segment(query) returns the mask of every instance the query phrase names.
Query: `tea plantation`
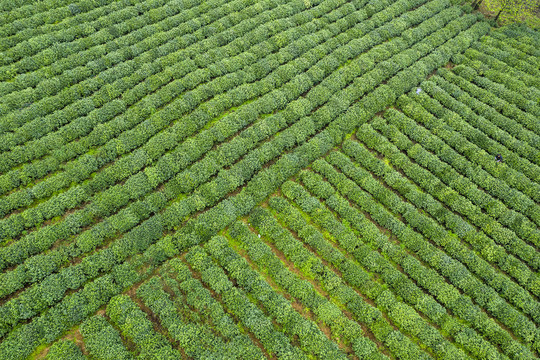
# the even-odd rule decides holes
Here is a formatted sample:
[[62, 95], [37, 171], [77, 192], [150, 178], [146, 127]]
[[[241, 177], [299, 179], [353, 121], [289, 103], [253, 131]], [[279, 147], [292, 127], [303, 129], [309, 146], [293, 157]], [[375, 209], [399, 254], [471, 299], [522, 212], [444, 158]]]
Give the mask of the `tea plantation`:
[[540, 32], [519, 25], [497, 27], [459, 0], [123, 0], [9, 0], [0, 3], [0, 360], [31, 359], [224, 359], [355, 359], [386, 360], [460, 359], [518, 360], [539, 359], [540, 339]]

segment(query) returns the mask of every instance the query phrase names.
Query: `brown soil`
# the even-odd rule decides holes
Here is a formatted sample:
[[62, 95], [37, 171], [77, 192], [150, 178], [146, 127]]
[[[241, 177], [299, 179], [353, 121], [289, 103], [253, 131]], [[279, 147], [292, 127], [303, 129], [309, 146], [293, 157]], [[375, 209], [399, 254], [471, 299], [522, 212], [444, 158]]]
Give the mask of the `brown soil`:
[[49, 351], [50, 347], [51, 346], [49, 346], [45, 348], [34, 357], [34, 359], [44, 359], [47, 355]]
[[88, 354], [87, 349], [86, 351], [85, 346], [83, 338], [79, 330], [79, 329], [78, 325], [74, 330], [70, 331], [65, 337], [64, 335], [64, 339], [74, 341], [77, 346], [81, 348], [83, 354], [87, 356]]
[[436, 74], [437, 70], [436, 68], [433, 72], [432, 70], [432, 74], [431, 72], [426, 78], [428, 80], [434, 75]]

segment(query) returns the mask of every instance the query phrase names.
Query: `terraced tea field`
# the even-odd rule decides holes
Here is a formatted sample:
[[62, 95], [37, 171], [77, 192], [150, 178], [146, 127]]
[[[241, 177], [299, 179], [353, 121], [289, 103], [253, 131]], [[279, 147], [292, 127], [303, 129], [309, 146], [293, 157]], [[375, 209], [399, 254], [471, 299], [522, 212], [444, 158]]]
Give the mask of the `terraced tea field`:
[[206, 0], [43, 0], [11, 0], [0, 5], [0, 360], [29, 359], [452, 359], [538, 359], [540, 345], [540, 34], [524, 27], [491, 28], [482, 16], [451, 0]]

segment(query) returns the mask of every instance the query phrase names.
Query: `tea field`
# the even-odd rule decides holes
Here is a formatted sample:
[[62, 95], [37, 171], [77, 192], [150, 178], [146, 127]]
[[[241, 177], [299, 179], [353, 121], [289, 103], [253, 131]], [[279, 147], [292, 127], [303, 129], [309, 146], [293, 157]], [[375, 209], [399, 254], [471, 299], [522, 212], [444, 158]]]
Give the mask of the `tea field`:
[[13, 0], [0, 2], [0, 360], [31, 359], [362, 359], [381, 360], [466, 359], [515, 360], [538, 359], [540, 346], [540, 33], [519, 25], [495, 28], [480, 14], [454, 0], [100, 0]]

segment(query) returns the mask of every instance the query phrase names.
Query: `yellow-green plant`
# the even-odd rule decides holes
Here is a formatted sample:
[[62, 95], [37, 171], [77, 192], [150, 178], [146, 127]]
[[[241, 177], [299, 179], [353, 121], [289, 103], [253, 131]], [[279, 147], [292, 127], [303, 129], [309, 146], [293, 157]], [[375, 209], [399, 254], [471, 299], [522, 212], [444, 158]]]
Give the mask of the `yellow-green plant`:
[[476, 1], [476, 7], [483, 3], [488, 11], [496, 13], [495, 21], [500, 21], [501, 24], [505, 24], [517, 22], [524, 22], [533, 27], [540, 27], [540, 19], [538, 15], [538, 12], [540, 8], [540, 1], [536, 0], [486, 0], [482, 1]]

